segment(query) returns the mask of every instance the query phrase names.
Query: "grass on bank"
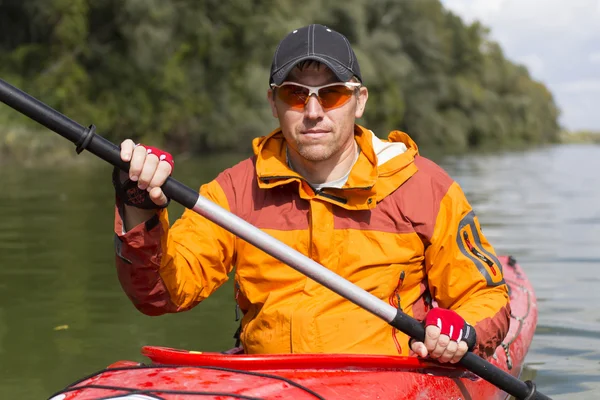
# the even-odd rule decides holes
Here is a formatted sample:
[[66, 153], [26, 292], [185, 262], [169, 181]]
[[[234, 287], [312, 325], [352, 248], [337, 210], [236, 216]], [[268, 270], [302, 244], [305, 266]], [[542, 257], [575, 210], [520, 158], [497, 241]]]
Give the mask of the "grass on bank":
[[600, 131], [588, 131], [590, 130], [573, 131], [563, 130], [560, 134], [560, 139], [561, 143], [599, 144], [600, 144]]
[[50, 166], [78, 162], [75, 150], [75, 146], [67, 140], [54, 133], [47, 130], [47, 129], [33, 130], [29, 127], [11, 127], [4, 126], [0, 131], [0, 165], [14, 164], [25, 167], [38, 166]]

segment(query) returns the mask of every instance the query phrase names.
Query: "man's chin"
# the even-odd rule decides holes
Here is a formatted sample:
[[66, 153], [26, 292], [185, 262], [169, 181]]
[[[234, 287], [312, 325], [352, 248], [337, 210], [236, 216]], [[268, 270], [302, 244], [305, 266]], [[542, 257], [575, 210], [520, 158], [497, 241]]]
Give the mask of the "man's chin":
[[332, 153], [328, 146], [320, 144], [311, 144], [309, 145], [302, 145], [299, 150], [299, 154], [305, 159], [313, 162], [324, 161], [330, 158]]

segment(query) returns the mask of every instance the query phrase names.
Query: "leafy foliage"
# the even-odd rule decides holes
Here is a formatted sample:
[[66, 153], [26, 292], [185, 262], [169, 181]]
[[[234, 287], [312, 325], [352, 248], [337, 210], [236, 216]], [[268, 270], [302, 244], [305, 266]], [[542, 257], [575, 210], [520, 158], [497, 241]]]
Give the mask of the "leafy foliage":
[[[467, 25], [458, 17], [443, 8], [439, 0], [386, 0], [304, 1], [301, 6], [293, 0], [171, 0], [0, 0], [0, 76], [84, 124], [95, 123], [109, 139], [117, 141], [125, 137], [167, 146], [172, 151], [193, 153], [224, 150], [243, 150], [249, 147], [251, 138], [265, 134], [276, 125], [265, 99], [272, 54], [279, 41], [290, 30], [314, 22], [325, 24], [345, 34], [354, 45], [371, 96], [363, 123], [384, 138], [391, 129], [404, 129], [422, 145], [461, 150], [474, 147], [553, 142], [559, 138], [558, 110], [551, 94], [545, 86], [531, 79], [526, 69], [507, 60], [498, 44], [490, 39], [488, 30], [478, 22]], [[21, 125], [30, 123], [0, 107], [0, 125]]]

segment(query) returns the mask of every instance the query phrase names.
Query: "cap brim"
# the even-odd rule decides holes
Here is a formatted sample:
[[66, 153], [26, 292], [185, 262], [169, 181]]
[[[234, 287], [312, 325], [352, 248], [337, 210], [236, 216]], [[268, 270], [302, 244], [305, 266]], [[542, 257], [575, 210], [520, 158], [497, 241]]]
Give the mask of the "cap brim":
[[326, 58], [313, 55], [307, 55], [307, 56], [299, 58], [279, 68], [271, 77], [271, 81], [277, 85], [279, 85], [284, 82], [289, 74], [296, 65], [303, 61], [312, 60], [322, 63], [328, 67], [336, 76], [340, 81], [345, 82], [349, 81], [353, 77], [353, 73], [345, 67], [334, 61], [329, 60]]

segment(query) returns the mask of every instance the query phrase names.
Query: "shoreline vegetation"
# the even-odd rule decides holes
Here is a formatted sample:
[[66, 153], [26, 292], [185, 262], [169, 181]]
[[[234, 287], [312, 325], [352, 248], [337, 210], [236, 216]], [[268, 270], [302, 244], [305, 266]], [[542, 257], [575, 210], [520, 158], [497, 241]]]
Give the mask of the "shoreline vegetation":
[[[96, 157], [78, 156], [75, 151], [75, 147], [72, 143], [58, 135], [42, 127], [38, 129], [25, 128], [5, 129], [0, 129], [0, 165], [13, 164], [26, 168], [64, 165], [69, 166], [80, 163], [86, 163], [92, 160], [96, 161]], [[600, 132], [586, 130], [578, 131], [561, 130], [559, 140], [547, 144], [565, 144], [600, 145]], [[226, 157], [236, 153], [241, 159], [250, 155], [250, 150], [244, 151], [230, 151], [225, 150], [218, 152], [192, 154], [188, 152], [173, 153], [178, 160], [211, 155], [211, 157], [222, 155]], [[420, 153], [430, 158], [438, 158], [453, 154], [459, 154], [469, 151], [469, 149], [445, 151], [442, 147], [420, 146]], [[500, 147], [488, 146], [476, 149], [481, 152], [495, 152], [499, 150], [520, 150], [546, 145], [541, 143], [537, 144], [511, 143]]]
[[600, 144], [600, 131], [596, 131], [584, 130], [575, 131], [563, 130], [560, 135], [560, 143], [571, 144]]
[[[125, 137], [168, 149], [174, 154], [249, 153], [252, 137], [263, 136], [276, 126], [266, 101], [268, 73], [273, 52], [281, 38], [292, 29], [311, 23], [321, 23], [345, 34], [353, 44], [371, 97], [361, 123], [384, 138], [390, 130], [398, 129], [409, 133], [421, 148], [455, 153], [475, 149], [501, 149], [542, 145], [581, 137], [562, 134], [558, 121], [560, 112], [548, 87], [532, 78], [526, 68], [507, 59], [487, 27], [478, 22], [468, 23], [444, 8], [439, 0], [356, 0], [334, 1], [306, 0], [300, 8], [295, 0], [236, 0], [176, 1], [32, 0], [25, 2], [0, 2], [0, 77], [84, 125], [95, 123], [101, 135], [118, 144]], [[56, 135], [42, 132], [40, 126], [0, 104], [0, 164], [9, 160], [18, 163], [75, 158], [72, 145]]]

